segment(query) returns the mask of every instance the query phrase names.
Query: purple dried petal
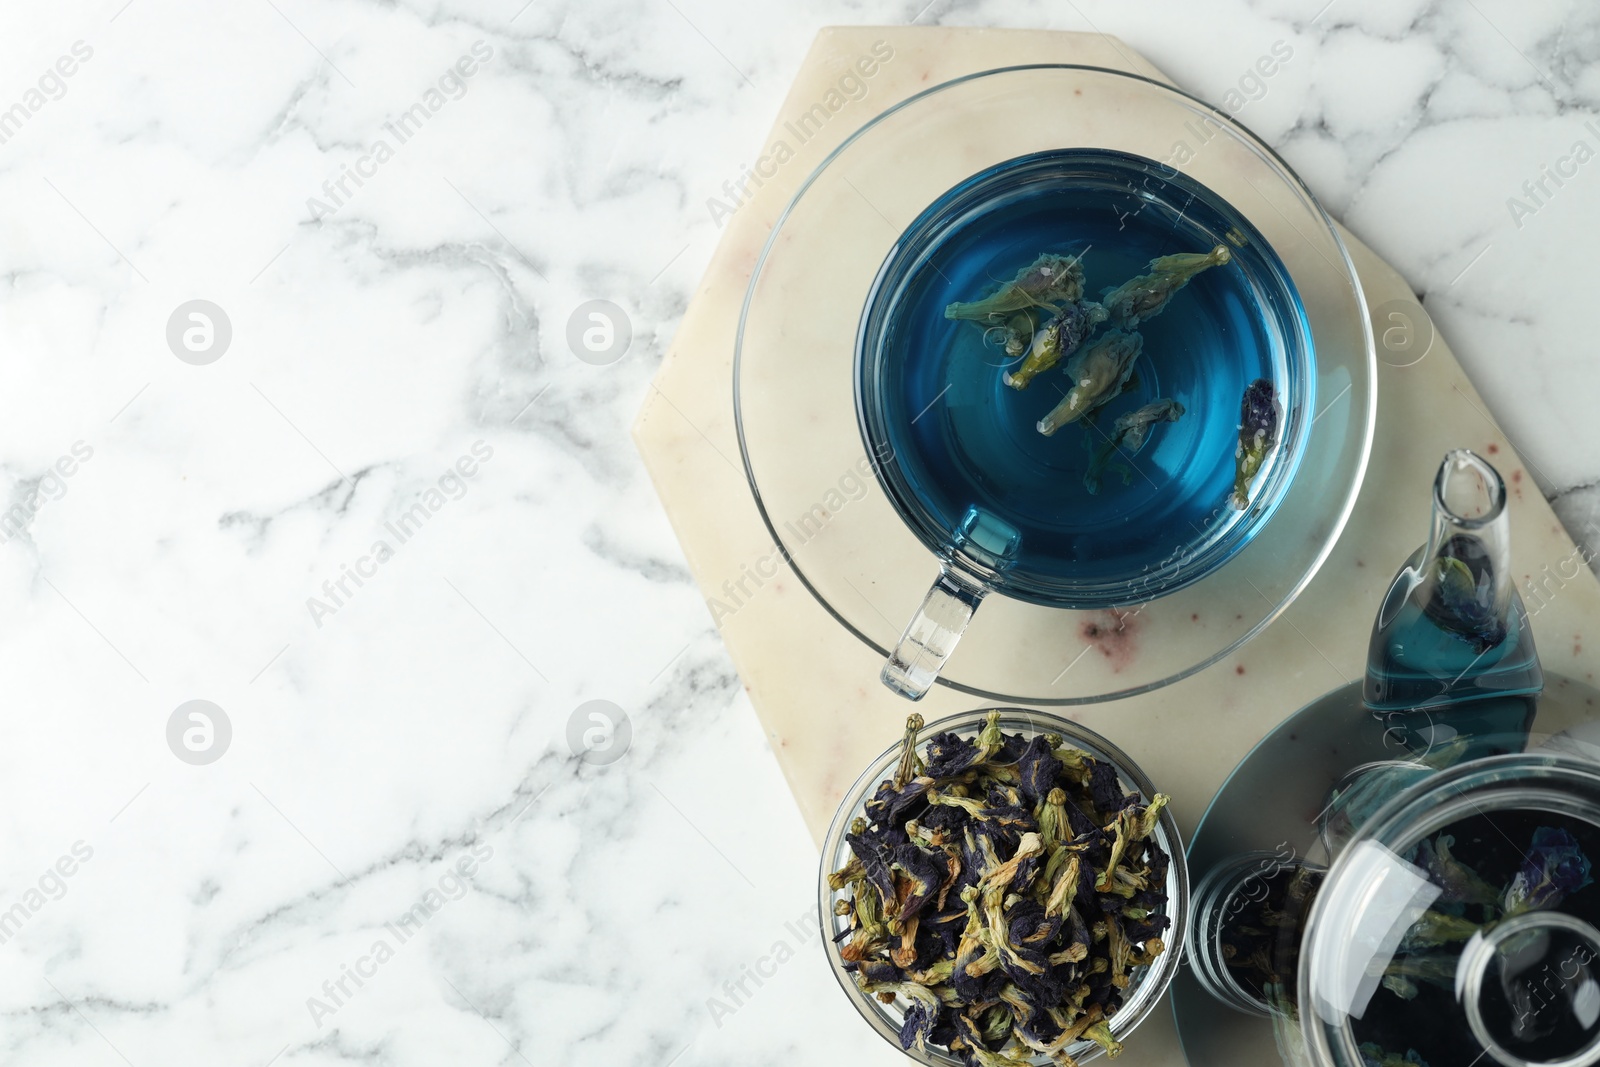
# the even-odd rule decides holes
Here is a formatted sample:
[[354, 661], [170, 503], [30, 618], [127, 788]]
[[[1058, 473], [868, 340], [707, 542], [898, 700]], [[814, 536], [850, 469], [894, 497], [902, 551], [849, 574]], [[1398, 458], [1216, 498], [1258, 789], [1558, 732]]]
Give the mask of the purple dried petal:
[[1019, 760], [1027, 746], [1027, 740], [1020, 734], [1003, 735], [1003, 741], [999, 752], [994, 755], [992, 762], [1003, 765], [1014, 764]]
[[913, 1002], [907, 1010], [900, 1031], [899, 1038], [903, 1049], [910, 1050], [916, 1046], [919, 1038], [925, 1043], [931, 1038], [938, 1015], [934, 1008], [921, 1002]]
[[1249, 491], [1267, 456], [1277, 444], [1281, 411], [1273, 385], [1268, 379], [1256, 379], [1247, 388], [1242, 398], [1236, 457], [1236, 479], [1230, 502], [1235, 509], [1244, 510], [1249, 506]]
[[928, 1039], [934, 1044], [947, 1047], [956, 1038], [958, 1031], [955, 1021], [957, 1013], [952, 1007], [941, 1007]]
[[1032, 888], [1035, 881], [1046, 865], [1047, 859], [1045, 852], [1041, 850], [1025, 857], [1019, 864], [1012, 883], [1012, 891], [1018, 893], [1026, 893]]
[[1104, 761], [1092, 760], [1089, 764], [1091, 798], [1096, 810], [1106, 816], [1112, 815], [1129, 805], [1138, 801], [1137, 795], [1126, 793], [1114, 767]]
[[877, 890], [886, 910], [896, 900], [891, 865], [895, 844], [885, 839], [887, 832], [880, 830], [869, 830], [862, 835], [848, 834], [845, 839], [849, 847], [862, 864], [867, 879]]
[[865, 803], [865, 816], [874, 824], [902, 826], [906, 820], [915, 815], [926, 805], [925, 795], [928, 788], [928, 782], [924, 780], [914, 780], [897, 790], [891, 781], [882, 782], [873, 797]]
[[955, 963], [951, 984], [962, 1002], [970, 1004], [996, 1000], [1009, 978], [1004, 971], [997, 968], [980, 977], [967, 974], [967, 966], [980, 958], [983, 954], [982, 947], [975, 947], [969, 955], [958, 957]]
[[1051, 790], [1058, 785], [1063, 766], [1063, 762], [1054, 756], [1050, 743], [1041, 735], [1033, 738], [1024, 749], [1017, 762], [1020, 779], [1020, 790], [1034, 805], [1042, 802]]
[[924, 775], [933, 778], [955, 777], [963, 773], [979, 762], [982, 752], [975, 740], [964, 738], [954, 733], [947, 732], [930, 738], [926, 743]]
[[1268, 379], [1255, 379], [1244, 393], [1241, 406], [1241, 440], [1260, 431], [1264, 432], [1268, 440], [1276, 441], [1279, 413], [1275, 389]]
[[890, 961], [882, 959], [867, 959], [860, 961], [858, 969], [861, 975], [868, 981], [874, 983], [892, 983], [902, 981], [901, 971]]
[[1099, 828], [1076, 803], [1069, 799], [1064, 808], [1067, 818], [1068, 825], [1074, 838], [1080, 838], [1084, 835], [1098, 833]]
[[1569, 895], [1593, 883], [1591, 864], [1571, 833], [1564, 828], [1539, 827], [1535, 832], [1526, 860], [1506, 892], [1504, 910], [1510, 915], [1536, 909], [1556, 907]]
[[932, 900], [948, 873], [941, 853], [935, 856], [912, 844], [906, 844], [895, 847], [892, 854], [893, 865], [901, 871], [910, 884], [910, 889], [897, 913], [894, 917], [903, 921], [918, 913]]
[[963, 808], [952, 805], [934, 805], [916, 817], [921, 826], [930, 831], [944, 831], [954, 839], [959, 839], [960, 831], [970, 820], [970, 816]]

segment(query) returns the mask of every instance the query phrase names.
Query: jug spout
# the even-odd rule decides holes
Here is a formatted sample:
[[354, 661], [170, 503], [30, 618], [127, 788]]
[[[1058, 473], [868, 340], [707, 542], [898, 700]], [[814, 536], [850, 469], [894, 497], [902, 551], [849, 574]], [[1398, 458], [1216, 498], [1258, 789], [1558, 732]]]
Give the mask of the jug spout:
[[1399, 568], [1373, 626], [1363, 692], [1365, 703], [1375, 711], [1391, 713], [1396, 734], [1413, 753], [1420, 743], [1430, 748], [1494, 734], [1506, 739], [1527, 733], [1543, 678], [1528, 615], [1515, 586], [1511, 563], [1505, 484], [1491, 463], [1464, 448], [1446, 454], [1434, 483], [1431, 528], [1428, 541]]

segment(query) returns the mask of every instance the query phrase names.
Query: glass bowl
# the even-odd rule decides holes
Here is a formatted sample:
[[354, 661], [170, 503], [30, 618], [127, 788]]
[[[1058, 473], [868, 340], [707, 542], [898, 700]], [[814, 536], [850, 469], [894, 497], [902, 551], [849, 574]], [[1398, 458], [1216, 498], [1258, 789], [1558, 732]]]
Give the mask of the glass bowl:
[[[845, 895], [830, 888], [827, 875], [844, 866], [851, 854], [845, 839], [852, 821], [865, 815], [865, 805], [882, 781], [892, 778], [904, 746], [897, 741], [872, 762], [848, 790], [830, 826], [823, 845], [818, 885], [823, 945], [835, 977], [862, 1017], [894, 1048], [900, 1049], [899, 1030], [904, 1015], [899, 1005], [886, 1005], [861, 991], [845, 966], [836, 937], [849, 926], [847, 918], [834, 915], [834, 903]], [[1133, 971], [1123, 1004], [1108, 1020], [1113, 1036], [1123, 1041], [1154, 1009], [1179, 968], [1185, 939], [1189, 897], [1187, 869], [1177, 825], [1169, 806], [1161, 811], [1153, 839], [1170, 858], [1165, 888], [1171, 925], [1162, 937], [1168, 948], [1154, 962]], [[1115, 768], [1125, 791], [1148, 804], [1156, 790], [1140, 768], [1112, 743], [1083, 726], [1053, 714], [1009, 707], [963, 712], [928, 723], [919, 732], [923, 740], [948, 731], [970, 738], [982, 729], [990, 710], [1000, 710], [1000, 726], [1007, 735], [1020, 734], [1027, 739], [1051, 733]], [[962, 1061], [931, 1044], [925, 1052], [905, 1051], [905, 1055], [922, 1063], [959, 1066]], [[1104, 1053], [1101, 1046], [1085, 1039], [1064, 1050], [1081, 1063]], [[1040, 1055], [1032, 1061], [1041, 1065], [1054, 1062]]]
[[[734, 408], [743, 463], [758, 510], [781, 553], [800, 581], [844, 627], [880, 654], [908, 652], [890, 685], [911, 697], [935, 682], [997, 702], [1068, 705], [1120, 698], [1170, 684], [1227, 656], [1278, 616], [1317, 572], [1350, 515], [1367, 463], [1375, 416], [1375, 356], [1361, 286], [1334, 225], [1303, 184], [1271, 149], [1221, 111], [1163, 83], [1121, 72], [1072, 65], [1038, 65], [986, 71], [932, 87], [890, 108], [847, 139], [807, 180], [779, 218], [755, 266], [740, 317], [734, 355]], [[894, 460], [865, 439], [857, 407], [857, 357], [886, 266], [905, 245], [911, 225], [955, 189], [1003, 163], [1066, 149], [1093, 149], [1143, 160], [1153, 178], [1202, 186], [1231, 208], [1281, 265], [1303, 312], [1302, 382], [1284, 394], [1294, 438], [1262, 479], [1262, 512], [1193, 539], [1185, 528], [1169, 530], [1172, 549], [1142, 572], [1055, 605], [1009, 593], [979, 552], [928, 544], [906, 506], [885, 489], [882, 466]], [[1145, 201], [1148, 190], [1136, 181], [1125, 191], [1132, 211]]]

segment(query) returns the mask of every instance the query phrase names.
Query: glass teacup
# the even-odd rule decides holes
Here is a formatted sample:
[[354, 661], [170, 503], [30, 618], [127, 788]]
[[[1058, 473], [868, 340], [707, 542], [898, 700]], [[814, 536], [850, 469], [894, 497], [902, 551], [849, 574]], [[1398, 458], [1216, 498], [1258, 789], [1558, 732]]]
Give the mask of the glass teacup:
[[[990, 591], [1050, 608], [1127, 610], [1200, 581], [1234, 556], [1271, 517], [1299, 462], [1316, 399], [1311, 337], [1292, 278], [1251, 221], [1199, 184], [1157, 161], [1094, 149], [1072, 149], [1007, 160], [949, 190], [911, 224], [883, 265], [860, 329], [856, 399], [860, 425], [885, 491], [905, 522], [942, 562], [941, 575], [884, 668], [884, 683], [914, 700], [925, 692], [982, 597]], [[1261, 465], [1240, 478], [1242, 402], [1264, 392], [1270, 425], [1262, 426]], [[1172, 282], [1146, 271], [1171, 255], [1195, 262], [1196, 275]], [[1084, 410], [1059, 427], [1049, 420], [1081, 397]], [[1085, 389], [1100, 365], [1110, 369], [1098, 392]], [[1031, 293], [1009, 280], [1030, 277]], [[1125, 291], [1145, 298], [1134, 307]]]
[[[786, 208], [755, 264], [735, 346], [735, 409], [742, 457], [757, 508], [794, 577], [847, 629], [889, 660], [884, 681], [914, 699], [936, 682], [988, 699], [1035, 704], [1079, 704], [1145, 693], [1214, 664], [1271, 622], [1315, 575], [1348, 517], [1366, 465], [1375, 414], [1375, 357], [1362, 291], [1338, 232], [1307, 190], [1268, 148], [1220, 111], [1151, 79], [1095, 68], [1045, 64], [982, 72], [934, 87], [891, 107], [835, 149]], [[940, 303], [985, 300], [1042, 253], [1082, 261], [1087, 301], [1099, 303], [1169, 253], [1216, 260], [1145, 322], [1108, 312], [1083, 339], [1085, 352], [1115, 332], [1140, 334], [1142, 348], [1116, 394], [1040, 433], [1036, 426], [1076, 384], [1071, 356], [1014, 390], [1027, 371], [991, 333], [1009, 323], [947, 321]], [[987, 226], [982, 211], [1079, 182], [1092, 185], [1099, 213], [1066, 220], [1046, 236]], [[1245, 387], [1269, 382], [1278, 431], [1236, 510], [1231, 503]], [[940, 468], [938, 437], [959, 427], [963, 440], [994, 445], [954, 473]], [[947, 240], [987, 239], [1022, 233], [992, 255], [943, 257]], [[1130, 438], [1118, 423], [1158, 399], [1182, 406]], [[959, 328], [965, 362], [949, 361], [953, 349], [920, 353], [921, 332]], [[1139, 212], [1155, 224], [1142, 241], [1111, 248], [1090, 235], [1136, 225]], [[1054, 473], [1061, 475], [1060, 493], [1028, 493]], [[943, 290], [938, 272], [977, 264]], [[979, 434], [952, 419], [994, 416]], [[986, 478], [1017, 481], [989, 495]]]

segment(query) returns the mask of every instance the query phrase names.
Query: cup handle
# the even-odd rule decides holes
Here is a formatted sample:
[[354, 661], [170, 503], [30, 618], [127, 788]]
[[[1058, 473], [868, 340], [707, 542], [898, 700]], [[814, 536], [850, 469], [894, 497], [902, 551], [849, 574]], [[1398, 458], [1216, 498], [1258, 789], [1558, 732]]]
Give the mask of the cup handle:
[[944, 567], [882, 669], [881, 679], [888, 688], [909, 700], [919, 700], [929, 691], [986, 592], [984, 588], [973, 583], [948, 567]]

